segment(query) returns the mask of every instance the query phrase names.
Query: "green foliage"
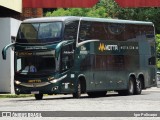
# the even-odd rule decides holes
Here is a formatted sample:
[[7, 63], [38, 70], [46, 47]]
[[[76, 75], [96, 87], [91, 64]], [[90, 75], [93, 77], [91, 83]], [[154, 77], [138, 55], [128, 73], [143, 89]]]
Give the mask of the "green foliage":
[[156, 32], [159, 33], [160, 33], [160, 24], [159, 26], [160, 19], [159, 21], [160, 13], [160, 8], [140, 8], [130, 9], [126, 9], [120, 8], [117, 15], [117, 18], [124, 19], [138, 20], [141, 21], [150, 21], [154, 23], [155, 24]]
[[35, 96], [32, 94], [23, 94], [19, 95], [13, 94], [2, 94], [1, 93], [0, 98], [20, 98], [31, 97]]
[[62, 8], [59, 8], [61, 9], [57, 9], [56, 11], [51, 12], [47, 12], [45, 16], [51, 17], [52, 16], [70, 16], [72, 13], [68, 10], [66, 10]]
[[160, 60], [157, 60], [157, 68], [160, 69]]
[[156, 43], [157, 57], [157, 68], [160, 68], [160, 34], [157, 34], [156, 37]]
[[98, 8], [95, 7], [91, 9], [89, 8], [83, 8], [85, 9], [79, 8], [72, 8], [66, 9], [66, 10], [61, 8], [55, 11], [51, 12], [47, 12], [46, 15], [47, 16], [81, 16], [96, 17], [106, 17], [106, 9], [102, 7]]
[[157, 34], [156, 37], [156, 43], [157, 55], [160, 54], [160, 34]]
[[94, 17], [109, 18], [113, 18], [135, 20], [146, 21], [150, 21], [154, 23], [156, 28], [156, 32], [159, 33], [160, 33], [160, 19], [159, 21], [160, 15], [160, 8], [123, 8], [119, 7], [115, 1], [113, 0], [101, 0], [92, 8], [71, 8], [65, 9], [61, 8], [56, 10], [57, 11], [49, 12], [48, 12], [44, 15], [47, 16], [85, 16]]
[[[101, 1], [92, 8], [74, 8], [62, 9], [62, 8], [55, 10], [57, 11], [49, 12], [45, 15], [48, 16], [86, 16], [93, 17], [110, 18], [114, 18], [130, 20], [148, 21], [150, 21], [154, 23], [156, 29], [156, 33], [160, 33], [160, 13], [160, 8], [123, 8], [119, 7], [115, 1], [113, 0], [99, 0]], [[160, 34], [157, 34], [156, 36], [156, 40], [157, 46], [156, 44], [157, 50], [157, 55], [160, 57]], [[160, 58], [157, 61], [157, 65], [160, 69]]]
[[106, 3], [105, 4], [106, 0], [101, 0], [101, 2], [96, 5], [92, 8], [71, 8], [65, 9], [61, 8], [56, 10], [56, 11], [51, 12], [47, 12], [45, 16], [79, 16], [94, 17], [99, 17], [103, 18], [108, 17], [106, 11], [106, 5], [105, 7]]

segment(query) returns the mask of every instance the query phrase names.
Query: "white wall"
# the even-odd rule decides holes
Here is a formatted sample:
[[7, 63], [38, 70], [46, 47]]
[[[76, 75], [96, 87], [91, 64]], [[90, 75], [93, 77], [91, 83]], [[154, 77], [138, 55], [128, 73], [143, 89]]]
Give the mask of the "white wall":
[[2, 6], [10, 9], [18, 12], [22, 13], [22, 0], [0, 0], [0, 6]]
[[[10, 49], [8, 49], [7, 54], [7, 59], [5, 60], [2, 59], [2, 54], [0, 56], [0, 93], [14, 93], [13, 78], [14, 80], [14, 55], [12, 50]], [[0, 40], [1, 44], [0, 45], [0, 53], [3, 53], [2, 52], [2, 48], [11, 43], [11, 36], [16, 36], [19, 26], [21, 22], [21, 21], [11, 18], [0, 18]]]

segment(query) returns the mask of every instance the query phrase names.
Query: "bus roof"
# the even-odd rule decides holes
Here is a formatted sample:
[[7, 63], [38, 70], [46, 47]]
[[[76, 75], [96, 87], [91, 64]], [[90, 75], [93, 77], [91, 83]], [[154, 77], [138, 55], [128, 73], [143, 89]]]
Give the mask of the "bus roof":
[[69, 21], [76, 20], [80, 20], [80, 17], [68, 16], [65, 16], [61, 17], [47, 17], [35, 18], [27, 19], [22, 22], [25, 23], [31, 23], [44, 22], [58, 21], [66, 21], [71, 20]]
[[59, 21], [66, 21], [79, 20], [90, 21], [101, 22], [116, 23], [129, 24], [133, 24], [148, 25], [153, 25], [153, 23], [151, 22], [140, 21], [126, 20], [116, 19], [100, 18], [88, 17], [84, 17], [68, 16], [63, 16], [61, 17], [49, 17], [35, 18], [27, 19], [22, 22], [23, 23], [31, 23], [44, 22]]

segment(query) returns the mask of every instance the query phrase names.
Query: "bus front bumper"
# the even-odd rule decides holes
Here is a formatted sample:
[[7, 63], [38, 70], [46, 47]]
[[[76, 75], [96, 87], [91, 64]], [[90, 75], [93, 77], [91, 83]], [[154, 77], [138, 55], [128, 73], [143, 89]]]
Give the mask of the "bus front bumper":
[[18, 84], [20, 85], [15, 84], [15, 93], [18, 94], [56, 94], [60, 93], [60, 89], [58, 84], [56, 84], [45, 82], [47, 83], [24, 83]]

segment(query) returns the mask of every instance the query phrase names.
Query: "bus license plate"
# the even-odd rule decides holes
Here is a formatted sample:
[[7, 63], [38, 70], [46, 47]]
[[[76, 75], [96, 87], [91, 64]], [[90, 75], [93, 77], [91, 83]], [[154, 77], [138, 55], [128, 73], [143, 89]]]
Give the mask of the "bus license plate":
[[31, 91], [31, 94], [39, 94], [39, 91]]

